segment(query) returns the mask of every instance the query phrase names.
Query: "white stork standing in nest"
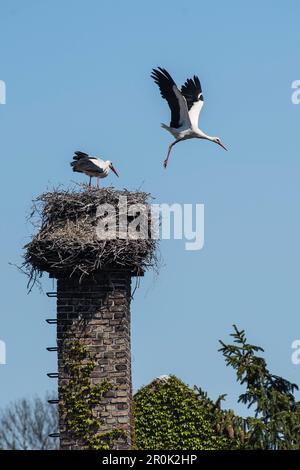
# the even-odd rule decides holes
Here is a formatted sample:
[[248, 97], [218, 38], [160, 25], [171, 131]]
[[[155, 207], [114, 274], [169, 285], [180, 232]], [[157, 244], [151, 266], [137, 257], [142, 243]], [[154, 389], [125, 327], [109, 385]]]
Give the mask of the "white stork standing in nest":
[[170, 126], [163, 124], [161, 126], [172, 134], [175, 140], [169, 147], [167, 156], [163, 163], [166, 169], [172, 147], [178, 142], [192, 138], [196, 138], [209, 140], [219, 145], [226, 150], [227, 150], [219, 138], [208, 135], [198, 128], [198, 123], [199, 115], [203, 105], [203, 97], [202, 90], [199, 78], [195, 76], [191, 79], [187, 79], [180, 91], [177, 87], [176, 84], [169, 73], [164, 69], [158, 66], [158, 69], [153, 69], [151, 76], [159, 87], [162, 97], [167, 100], [169, 106], [171, 111], [171, 119]]
[[74, 152], [73, 160], [70, 164], [75, 172], [80, 172], [85, 174], [90, 177], [89, 186], [91, 186], [91, 181], [92, 177], [97, 177], [97, 188], [100, 189], [99, 180], [100, 178], [104, 178], [108, 175], [111, 169], [117, 176], [119, 176], [113, 165], [109, 160], [105, 161], [95, 156], [90, 156], [89, 154], [79, 151]]

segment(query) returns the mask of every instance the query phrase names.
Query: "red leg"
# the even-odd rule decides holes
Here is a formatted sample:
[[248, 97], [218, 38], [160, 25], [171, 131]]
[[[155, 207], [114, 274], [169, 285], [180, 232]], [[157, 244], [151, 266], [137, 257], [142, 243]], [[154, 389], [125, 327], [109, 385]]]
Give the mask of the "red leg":
[[166, 168], [168, 163], [169, 158], [172, 148], [175, 144], [179, 142], [179, 140], [177, 140], [173, 142], [169, 147], [167, 156], [163, 163], [164, 168]]

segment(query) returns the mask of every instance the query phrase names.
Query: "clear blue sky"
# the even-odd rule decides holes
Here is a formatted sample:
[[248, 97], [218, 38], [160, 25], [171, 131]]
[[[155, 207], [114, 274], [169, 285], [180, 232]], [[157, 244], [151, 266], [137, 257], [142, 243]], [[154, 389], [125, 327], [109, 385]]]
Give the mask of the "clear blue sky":
[[[227, 406], [242, 411], [235, 401], [241, 390], [217, 349], [219, 339], [227, 339], [233, 323], [246, 329], [249, 339], [265, 348], [270, 367], [274, 372], [300, 384], [300, 367], [291, 363], [291, 342], [300, 338], [299, 307], [300, 260], [299, 251], [300, 229], [299, 213], [300, 197], [299, 133], [300, 107], [291, 103], [291, 82], [300, 78], [300, 4], [296, 1], [254, 1], [250, 3], [235, 1], [114, 1], [2, 1], [0, 10], [1, 78], [7, 84], [7, 105], [0, 105], [1, 195], [1, 300], [0, 337], [7, 345], [7, 366], [0, 366], [0, 407], [15, 398], [43, 393], [55, 385], [45, 374], [56, 369], [55, 355], [44, 350], [55, 343], [55, 330], [43, 320], [54, 315], [55, 302], [36, 290], [27, 296], [26, 278], [8, 263], [21, 263], [22, 247], [29, 239], [32, 229], [26, 222], [32, 199], [46, 189], [61, 183], [67, 186], [73, 181], [84, 181], [83, 177], [71, 173], [69, 163], [73, 151], [79, 149], [98, 154], [113, 161], [121, 176], [118, 181], [112, 174], [108, 182], [130, 189], [140, 187], [151, 192], [158, 202], [205, 203], [205, 248], [198, 252], [186, 252], [182, 241], [163, 241], [160, 248], [165, 264], [157, 278], [151, 272], [144, 278], [132, 304], [133, 379], [135, 389], [162, 374], [174, 373], [191, 385], [199, 384], [215, 399], [220, 393], [228, 393]], [[205, 100], [200, 125], [208, 133], [220, 136], [229, 149], [228, 153], [210, 142], [193, 141], [175, 146], [167, 172], [162, 168], [162, 161], [172, 137], [160, 128], [160, 122], [168, 122], [169, 112], [150, 76], [151, 67], [158, 65], [167, 67], [179, 84], [194, 73], [201, 77]], [[51, 281], [45, 277], [44, 288], [52, 290]]]

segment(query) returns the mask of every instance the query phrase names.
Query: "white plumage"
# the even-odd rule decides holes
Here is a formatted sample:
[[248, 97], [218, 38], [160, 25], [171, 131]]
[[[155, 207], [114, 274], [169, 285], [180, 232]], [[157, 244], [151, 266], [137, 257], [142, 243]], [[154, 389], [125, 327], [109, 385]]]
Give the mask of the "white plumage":
[[90, 177], [89, 186], [91, 186], [91, 177], [97, 177], [97, 186], [99, 190], [99, 179], [107, 177], [111, 169], [118, 177], [118, 174], [110, 160], [105, 161], [95, 156], [90, 156], [89, 154], [79, 151], [74, 152], [73, 160], [70, 164], [75, 172], [80, 172], [85, 174]]

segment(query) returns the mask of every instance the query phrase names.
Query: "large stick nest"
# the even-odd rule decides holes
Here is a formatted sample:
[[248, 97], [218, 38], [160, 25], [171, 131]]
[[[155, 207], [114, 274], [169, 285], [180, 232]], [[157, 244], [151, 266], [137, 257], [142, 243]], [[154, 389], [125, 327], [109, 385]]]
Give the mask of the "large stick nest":
[[[141, 204], [149, 206], [150, 194], [143, 192], [118, 191], [112, 188], [107, 188], [99, 190], [83, 185], [80, 190], [56, 190], [44, 193], [33, 201], [33, 208], [30, 218], [33, 224], [39, 228], [38, 232], [25, 247], [25, 260], [23, 266], [30, 277], [30, 281], [33, 281], [45, 271], [55, 276], [62, 274], [71, 276], [75, 274], [81, 278], [92, 274], [104, 269], [127, 269], [138, 275], [143, 273], [149, 267], [157, 268], [157, 259], [156, 254], [157, 240], [151, 238], [141, 239], [122, 239], [102, 240], [97, 237], [96, 228], [97, 222], [96, 211], [98, 206], [105, 203], [111, 204], [118, 208], [119, 196], [126, 196], [128, 207], [132, 204]], [[147, 219], [150, 227], [150, 210]], [[117, 228], [119, 219], [117, 215]]]

